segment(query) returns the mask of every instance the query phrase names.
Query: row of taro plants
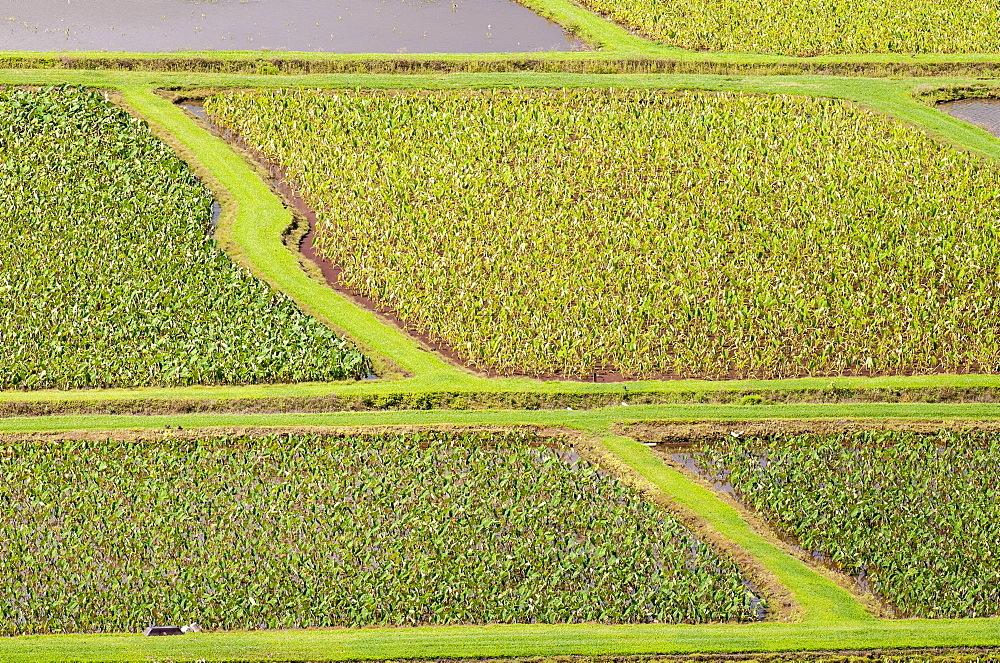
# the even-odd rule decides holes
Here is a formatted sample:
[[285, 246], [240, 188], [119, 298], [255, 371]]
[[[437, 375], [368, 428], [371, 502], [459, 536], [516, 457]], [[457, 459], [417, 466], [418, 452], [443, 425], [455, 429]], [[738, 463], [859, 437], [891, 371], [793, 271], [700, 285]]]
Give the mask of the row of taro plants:
[[841, 435], [817, 434], [768, 438], [728, 436], [723, 442], [701, 443], [697, 458], [716, 478], [731, 483], [739, 497], [810, 551], [819, 553], [848, 572], [857, 575], [903, 615], [927, 617], [979, 617], [1000, 615], [1000, 439], [995, 432], [942, 432], [936, 435], [901, 432], [868, 432]]
[[541, 446], [529, 434], [426, 434], [321, 437], [308, 435], [139, 441], [5, 441], [0, 448], [0, 610], [0, 634], [135, 631], [149, 624], [199, 622], [214, 629], [523, 622], [691, 622], [756, 620], [761, 606], [732, 561], [717, 554], [674, 519], [629, 487], [565, 450]]
[[140, 122], [91, 91], [65, 87], [34, 92], [17, 89], [0, 91], [0, 291], [0, 388], [94, 387], [327, 380], [366, 375], [368, 362], [359, 351], [322, 324], [298, 310], [292, 301], [233, 264], [210, 238], [212, 198], [183, 163]]
[[821, 3], [808, 0], [759, 0], [749, 5], [735, 0], [584, 0], [585, 5], [654, 39], [670, 45], [696, 50], [773, 53], [802, 56], [854, 53], [1000, 53], [1000, 2], [993, 0], [973, 3], [965, 0], [884, 0], [868, 3], [857, 3], [850, 0], [827, 0]]
[[992, 268], [1000, 255], [1000, 169], [988, 161], [937, 142], [918, 129], [844, 102], [806, 98], [629, 90], [496, 90], [426, 91], [235, 90], [207, 99], [206, 107], [216, 120], [286, 167], [290, 178], [319, 213], [317, 245], [343, 269], [342, 281], [449, 345], [472, 364], [505, 373], [586, 375], [606, 368], [631, 376], [784, 377], [810, 375], [992, 371], [1000, 364], [1000, 285]]

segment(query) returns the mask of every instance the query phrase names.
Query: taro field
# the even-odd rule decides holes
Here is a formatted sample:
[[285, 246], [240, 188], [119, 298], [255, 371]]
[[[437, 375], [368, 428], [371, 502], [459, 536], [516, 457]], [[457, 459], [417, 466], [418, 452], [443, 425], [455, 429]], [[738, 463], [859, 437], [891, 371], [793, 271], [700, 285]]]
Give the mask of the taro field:
[[780, 531], [791, 534], [804, 549], [818, 553], [848, 573], [862, 578], [901, 615], [940, 618], [1000, 616], [1000, 438], [996, 433], [972, 432], [925, 434], [894, 432], [761, 437], [726, 437], [724, 441], [699, 443], [696, 458], [711, 475], [732, 485], [740, 499], [767, 518]]
[[994, 372], [1000, 367], [1000, 285], [993, 274], [1000, 254], [1000, 171], [994, 163], [936, 141], [921, 130], [846, 102], [800, 97], [631, 90], [346, 91], [264, 90], [229, 91], [206, 100], [211, 116], [287, 169], [289, 178], [318, 213], [317, 246], [342, 269], [342, 282], [450, 347], [471, 365], [505, 374], [584, 376], [603, 369], [632, 377], [780, 378], [804, 376]]
[[507, 623], [754, 621], [764, 609], [733, 562], [697, 539], [677, 520], [609, 474], [561, 447], [548, 447], [527, 432], [334, 435], [277, 435], [124, 440], [50, 440], [7, 438], [0, 447], [0, 578], [0, 627], [3, 635], [61, 632], [132, 632], [149, 624], [199, 622], [214, 630], [384, 625]]
[[585, 5], [617, 22], [659, 42], [692, 50], [771, 53], [798, 56], [874, 53], [1000, 53], [1000, 2], [993, 0], [974, 2], [967, 0], [889, 0], [860, 3], [843, 0], [758, 0], [749, 4], [732, 0], [584, 0]]
[[151, 135], [145, 124], [105, 101], [100, 93], [73, 88], [32, 91], [11, 89], [0, 92], [0, 257], [0, 388], [19, 389], [287, 382], [363, 377], [368, 371], [368, 359], [323, 324], [299, 311], [292, 301], [233, 264], [210, 237], [212, 197], [170, 149]]

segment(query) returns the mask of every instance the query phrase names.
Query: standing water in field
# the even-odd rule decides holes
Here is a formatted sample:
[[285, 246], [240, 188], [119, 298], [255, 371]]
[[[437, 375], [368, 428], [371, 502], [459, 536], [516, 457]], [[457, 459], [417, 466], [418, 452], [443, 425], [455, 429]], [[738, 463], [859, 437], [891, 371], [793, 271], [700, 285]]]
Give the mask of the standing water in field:
[[1000, 99], [965, 99], [939, 104], [940, 109], [952, 116], [983, 128], [996, 136], [1000, 137]]
[[351, 53], [516, 52], [583, 49], [584, 44], [554, 23], [509, 0], [28, 0], [17, 3], [8, 2], [0, 15], [0, 50], [55, 51], [162, 51], [268, 50]]

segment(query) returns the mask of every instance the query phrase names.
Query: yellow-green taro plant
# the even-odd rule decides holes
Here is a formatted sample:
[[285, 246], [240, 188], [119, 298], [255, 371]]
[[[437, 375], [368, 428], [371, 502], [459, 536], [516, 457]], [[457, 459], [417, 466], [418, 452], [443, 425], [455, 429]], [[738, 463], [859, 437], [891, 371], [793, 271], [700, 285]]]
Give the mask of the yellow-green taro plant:
[[1000, 438], [996, 433], [943, 431], [937, 434], [873, 432], [763, 438], [728, 436], [724, 441], [701, 443], [696, 458], [717, 479], [731, 483], [740, 499], [769, 519], [779, 530], [792, 535], [804, 549], [818, 553], [860, 580], [896, 608], [901, 616], [940, 617], [979, 617], [1000, 615]]
[[631, 90], [499, 90], [421, 91], [232, 90], [206, 101], [211, 115], [282, 166], [319, 215], [317, 241], [325, 255], [343, 268], [342, 281], [451, 347], [471, 364], [503, 373], [587, 375], [598, 369], [634, 377], [776, 378], [808, 375], [995, 372], [1000, 364], [1000, 171], [994, 163], [937, 142], [923, 131], [845, 102], [798, 97]]
[[886, 0], [858, 3], [847, 0], [758, 0], [748, 3], [735, 0], [584, 0], [583, 4], [649, 38], [671, 45], [693, 50], [772, 53], [798, 56], [861, 53], [1000, 53], [1000, 0]]
[[138, 441], [104, 440], [7, 440], [0, 447], [0, 576], [0, 634], [136, 631], [149, 624], [197, 621], [213, 629], [284, 628], [508, 622], [689, 622], [755, 620], [763, 609], [732, 560], [718, 554], [667, 513], [612, 476], [562, 448], [548, 448], [528, 433], [385, 434], [340, 436], [293, 435]]
[[0, 91], [0, 344], [0, 388], [55, 388], [278, 382], [364, 377], [369, 364], [359, 351], [321, 323], [299, 311], [292, 301], [233, 264], [210, 237], [212, 197], [169, 148], [154, 138], [143, 123], [105, 101], [98, 92], [63, 87], [35, 92], [15, 89]]

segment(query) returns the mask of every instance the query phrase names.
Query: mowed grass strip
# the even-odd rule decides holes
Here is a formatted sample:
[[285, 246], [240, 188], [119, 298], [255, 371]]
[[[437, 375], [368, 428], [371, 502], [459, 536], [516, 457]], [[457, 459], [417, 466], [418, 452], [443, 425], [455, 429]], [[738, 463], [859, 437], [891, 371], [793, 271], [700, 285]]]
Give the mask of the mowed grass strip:
[[146, 126], [92, 91], [73, 88], [32, 91], [13, 89], [0, 92], [0, 299], [0, 388], [20, 389], [268, 383], [364, 377], [369, 361], [335, 332], [298, 310], [292, 301], [233, 264], [210, 237], [212, 197], [174, 153], [150, 134]]
[[136, 632], [151, 624], [199, 622], [212, 630], [349, 626], [512, 623], [679, 623], [757, 620], [763, 608], [732, 560], [720, 555], [646, 497], [568, 450], [525, 432], [336, 435], [287, 435], [127, 439], [10, 439], [0, 444], [0, 500], [5, 505], [0, 518], [0, 632], [4, 635], [69, 632]]
[[772, 438], [727, 436], [721, 441], [699, 443], [697, 458], [717, 479], [731, 482], [741, 499], [799, 542], [804, 549], [820, 553], [849, 573], [861, 577], [904, 616], [939, 618], [1000, 616], [1000, 439], [994, 431], [944, 431], [934, 434], [887, 431], [834, 434], [779, 435]]
[[887, 0], [869, 3], [853, 3], [848, 0], [756, 0], [750, 3], [722, 0], [584, 0], [583, 4], [618, 23], [656, 41], [692, 50], [767, 53], [801, 56], [878, 53], [1000, 53], [1000, 2], [996, 0]]
[[1000, 170], [991, 162], [935, 141], [920, 130], [845, 102], [800, 97], [627, 90], [503, 90], [428, 91], [235, 90], [207, 99], [206, 108], [219, 121], [288, 169], [289, 177], [318, 212], [320, 249], [343, 269], [342, 280], [443, 342], [474, 366], [507, 374], [586, 376], [600, 369], [632, 377], [783, 378], [810, 375], [995, 372], [1000, 362], [1000, 286], [993, 269], [1000, 254]]

